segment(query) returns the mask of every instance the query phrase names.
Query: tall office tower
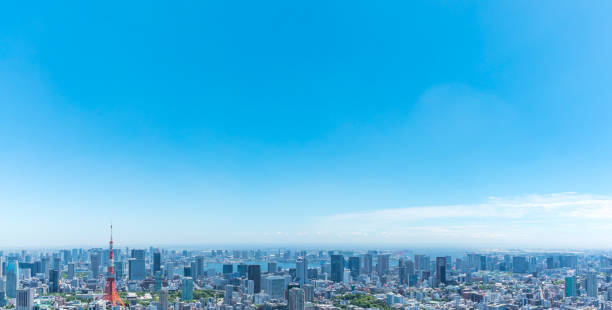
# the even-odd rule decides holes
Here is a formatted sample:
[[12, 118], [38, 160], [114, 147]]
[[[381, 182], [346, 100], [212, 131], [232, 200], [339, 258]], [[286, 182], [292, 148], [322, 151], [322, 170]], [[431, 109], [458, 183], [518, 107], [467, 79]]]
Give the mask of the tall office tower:
[[59, 281], [60, 273], [59, 271], [55, 269], [51, 269], [49, 272], [49, 291], [52, 293], [58, 293], [59, 291]]
[[305, 294], [305, 298], [306, 302], [314, 302], [314, 286], [311, 284], [305, 284], [303, 288]]
[[104, 267], [108, 267], [110, 264], [109, 255], [110, 257], [109, 250], [107, 249], [105, 249], [101, 251], [101, 265]]
[[246, 277], [248, 272], [248, 265], [242, 263], [237, 266], [237, 270], [240, 275], [240, 277]]
[[71, 251], [69, 250], [62, 250], [62, 257], [65, 264], [72, 262], [72, 258]]
[[19, 274], [19, 269], [17, 261], [9, 261], [6, 268], [6, 296], [10, 298], [17, 298], [17, 293]]
[[362, 257], [363, 272], [364, 274], [371, 275], [372, 271], [372, 255], [370, 254], [363, 254]]
[[248, 265], [248, 280], [252, 280], [254, 283], [254, 293], [260, 293], [261, 289], [261, 274], [260, 265]]
[[223, 264], [223, 274], [232, 274], [233, 272], [233, 264]]
[[389, 261], [390, 255], [388, 254], [379, 254], [377, 258], [377, 269], [378, 275], [384, 275], [388, 273], [389, 271]]
[[233, 285], [229, 284], [228, 283], [225, 287], [225, 290], [223, 303], [227, 305], [231, 305], [232, 303], [232, 298], [234, 287]]
[[522, 256], [514, 256], [512, 259], [512, 271], [515, 273], [524, 273], [528, 272], [528, 265], [526, 257]]
[[480, 270], [487, 270], [487, 256], [483, 255], [481, 256], [480, 257]]
[[19, 289], [17, 292], [17, 304], [16, 309], [19, 310], [32, 310], [33, 308], [33, 290], [29, 288], [25, 289]]
[[156, 309], [161, 310], [168, 310], [169, 301], [168, 300], [168, 289], [165, 289], [165, 288], [160, 291], [158, 308]]
[[189, 277], [183, 277], [182, 280], [182, 284], [181, 293], [182, 291], [181, 298], [184, 302], [185, 301], [193, 300], [193, 278]]
[[3, 262], [3, 258], [1, 254], [0, 257], [0, 278], [4, 277], [3, 276], [3, 267], [4, 263]]
[[436, 278], [435, 284], [438, 285], [442, 284], [446, 284], [446, 268], [447, 266], [446, 261], [446, 257], [437, 257], [436, 260], [436, 269], [435, 280]]
[[159, 271], [161, 271], [161, 254], [159, 249], [157, 249], [153, 254], [153, 274], [154, 274]]
[[191, 277], [193, 276], [192, 271], [192, 270], [191, 266], [184, 266], [183, 270], [183, 275], [186, 277]]
[[57, 256], [55, 256], [53, 262], [53, 269], [60, 271], [62, 270], [61, 262], [61, 258]]
[[95, 252], [90, 255], [90, 267], [93, 277], [93, 278], [97, 279], [100, 273], [101, 255], [100, 253], [96, 252]]
[[125, 262], [121, 261], [116, 261], [114, 262], [115, 272], [115, 278], [118, 279], [122, 279], [125, 275]]
[[430, 257], [426, 255], [420, 255], [416, 254], [418, 255], [414, 255], [414, 259], [415, 267], [416, 271], [420, 272], [423, 271], [429, 271], [430, 269]]
[[576, 297], [577, 295], [577, 285], [576, 276], [571, 276], [569, 277], [565, 277], [565, 297]]
[[360, 262], [359, 257], [352, 256], [354, 257], [349, 257], [348, 262], [348, 269], [350, 270], [350, 274], [353, 280], [356, 280], [358, 277], [360, 273]]
[[156, 271], [154, 275], [154, 288], [155, 292], [160, 292], [162, 288], [162, 272], [160, 271]]
[[204, 256], [200, 255], [196, 256], [196, 272], [199, 276], [203, 276], [204, 274]]
[[297, 288], [291, 288], [289, 291], [288, 310], [304, 310], [305, 308], [305, 294], [303, 289]]
[[128, 260], [129, 268], [129, 279], [132, 280], [144, 280], [146, 275], [144, 259], [139, 259], [131, 258]]
[[331, 256], [331, 281], [336, 282], [343, 282], [344, 274], [344, 259], [343, 255], [338, 254], [334, 254], [332, 255]]
[[309, 283], [308, 279], [308, 275], [307, 268], [308, 270], [308, 265], [306, 257], [301, 257], [296, 260], [296, 281], [302, 286], [305, 284]]
[[277, 271], [277, 263], [275, 262], [268, 262], [267, 267], [268, 267], [267, 270], [268, 273], [276, 273]]
[[286, 282], [284, 277], [278, 276], [267, 276], [262, 279], [262, 285], [265, 292], [269, 295], [271, 299], [281, 300], [285, 300], [285, 290]]
[[588, 272], [586, 276], [586, 286], [587, 296], [590, 297], [596, 298], [597, 296], [597, 274], [594, 272]]
[[50, 261], [49, 257], [45, 256], [46, 257], [41, 257], [41, 269], [39, 270], [38, 271], [43, 274], [45, 278], [48, 277], [48, 272], [50, 269]]
[[400, 258], [398, 264], [398, 275], [400, 283], [401, 284], [408, 284], [409, 280], [409, 276], [406, 264], [406, 260], [405, 262], [404, 258]]
[[191, 274], [192, 278], [196, 279], [199, 278], [200, 274], [197, 273], [197, 263], [196, 261], [192, 261], [190, 265], [191, 265]]
[[73, 279], [75, 276], [75, 264], [73, 262], [69, 262], [71, 263], [68, 263], [67, 278], [69, 279]]
[[131, 258], [137, 259], [141, 259], [144, 260], [145, 258], [146, 250], [144, 249], [132, 249], [131, 254]]

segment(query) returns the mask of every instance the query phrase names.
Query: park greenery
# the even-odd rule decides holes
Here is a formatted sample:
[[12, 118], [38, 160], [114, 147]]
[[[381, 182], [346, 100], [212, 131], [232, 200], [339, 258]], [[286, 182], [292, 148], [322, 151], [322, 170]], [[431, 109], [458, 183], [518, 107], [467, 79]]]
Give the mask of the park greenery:
[[345, 309], [346, 307], [339, 302], [342, 300], [347, 301], [351, 305], [364, 308], [376, 308], [386, 310], [391, 310], [392, 308], [387, 305], [385, 301], [377, 299], [377, 298], [371, 295], [363, 294], [346, 294], [334, 297], [334, 305], [341, 308]]

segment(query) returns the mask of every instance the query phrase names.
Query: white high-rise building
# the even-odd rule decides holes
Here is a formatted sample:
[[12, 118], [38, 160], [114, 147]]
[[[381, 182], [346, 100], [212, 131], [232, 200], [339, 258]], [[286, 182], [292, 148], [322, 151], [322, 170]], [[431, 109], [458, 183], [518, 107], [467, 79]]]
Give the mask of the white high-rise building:
[[263, 287], [266, 294], [268, 294], [271, 299], [281, 300], [285, 300], [285, 290], [287, 281], [284, 277], [280, 276], [269, 276], [263, 278]]
[[306, 257], [301, 257], [296, 260], [296, 274], [297, 282], [302, 286], [305, 284], [309, 283], [308, 280], [308, 275], [307, 271], [308, 267], [308, 263]]

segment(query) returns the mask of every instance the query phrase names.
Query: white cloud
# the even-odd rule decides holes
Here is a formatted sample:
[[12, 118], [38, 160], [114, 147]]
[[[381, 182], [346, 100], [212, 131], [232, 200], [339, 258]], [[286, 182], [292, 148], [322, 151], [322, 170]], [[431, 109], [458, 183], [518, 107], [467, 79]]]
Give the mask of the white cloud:
[[489, 197], [484, 203], [468, 205], [420, 206], [339, 214], [323, 217], [316, 223], [316, 229], [328, 236], [330, 241], [336, 238], [347, 241], [375, 243], [380, 242], [411, 245], [432, 246], [484, 246], [561, 247], [606, 247], [612, 243], [612, 226], [606, 223], [612, 216], [612, 197], [567, 192], [543, 195], [529, 195], [510, 197]]

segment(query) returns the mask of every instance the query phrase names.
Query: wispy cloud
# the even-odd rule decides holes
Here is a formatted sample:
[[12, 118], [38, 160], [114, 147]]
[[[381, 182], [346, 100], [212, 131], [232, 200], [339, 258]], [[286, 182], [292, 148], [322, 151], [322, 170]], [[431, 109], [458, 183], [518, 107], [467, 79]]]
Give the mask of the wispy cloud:
[[612, 226], [607, 223], [612, 217], [612, 197], [567, 192], [542, 195], [536, 194], [511, 197], [489, 197], [484, 203], [431, 206], [421, 206], [350, 213], [337, 214], [321, 218], [317, 223], [317, 229], [332, 239], [351, 240], [365, 242], [384, 242], [411, 245], [411, 244], [444, 246], [455, 245], [488, 246], [581, 247], [607, 247], [612, 241]]

